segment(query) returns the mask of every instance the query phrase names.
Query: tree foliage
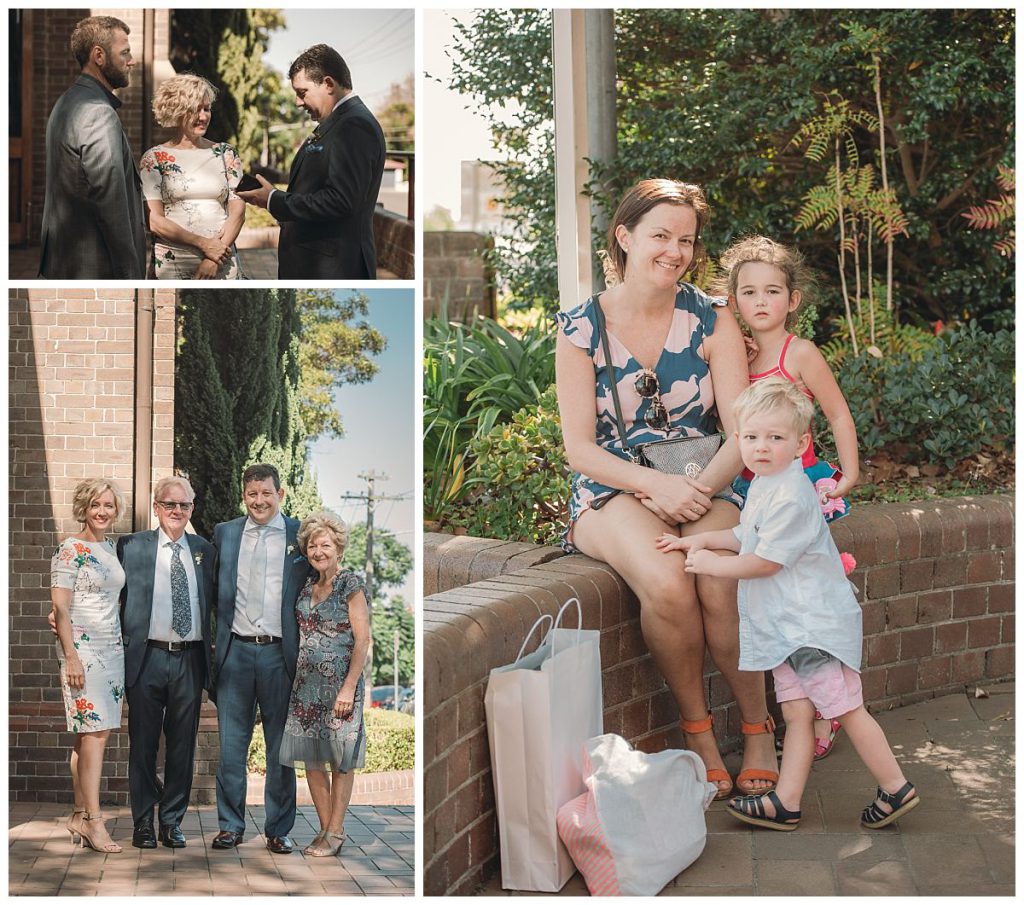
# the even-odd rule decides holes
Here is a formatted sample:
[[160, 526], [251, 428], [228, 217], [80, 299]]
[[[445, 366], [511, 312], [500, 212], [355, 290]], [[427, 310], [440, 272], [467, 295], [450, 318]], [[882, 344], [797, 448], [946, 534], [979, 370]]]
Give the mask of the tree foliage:
[[[192, 72], [209, 80], [218, 89], [218, 97], [214, 105], [211, 134], [233, 144], [247, 169], [259, 162], [263, 131], [261, 103], [273, 93], [267, 93], [268, 77], [277, 74], [261, 60], [271, 31], [284, 27], [285, 21], [280, 9], [256, 9], [193, 8], [171, 10], [171, 61], [177, 72]], [[278, 74], [277, 89], [280, 94], [280, 78]], [[292, 105], [291, 114], [298, 117]]]
[[[373, 557], [375, 587], [374, 595], [382, 598], [388, 590], [401, 587], [413, 566], [413, 558], [410, 548], [398, 540], [393, 533], [385, 529], [375, 527]], [[350, 523], [349, 528], [349, 539], [342, 559], [343, 567], [365, 575], [366, 567], [366, 552], [367, 532], [366, 525], [362, 523]]]
[[[705, 239], [714, 254], [738, 237], [756, 232], [798, 245], [834, 292], [826, 301], [836, 312], [841, 304], [835, 235], [823, 229], [797, 235], [795, 218], [802, 200], [814, 186], [824, 184], [832, 157], [809, 163], [792, 139], [822, 111], [825, 97], [841, 95], [864, 121], [850, 135], [861, 164], [882, 171], [878, 135], [866, 123], [878, 115], [877, 92], [884, 112], [886, 181], [907, 221], [906, 234], [893, 242], [895, 294], [901, 312], [919, 322], [961, 320], [972, 314], [988, 325], [1008, 321], [1014, 269], [983, 232], [972, 231], [959, 213], [996, 196], [999, 165], [1012, 166], [1014, 142], [1014, 12], [1009, 9], [778, 10], [708, 9], [626, 9], [616, 11], [618, 157], [609, 169], [593, 168], [594, 183], [613, 187], [596, 193], [597, 202], [612, 209], [622, 191], [640, 178], [661, 175], [703, 184], [713, 211]], [[507, 151], [511, 160], [500, 168], [512, 225], [512, 242], [496, 244], [497, 265], [518, 303], [555, 305], [550, 19], [547, 11], [480, 10], [471, 24], [455, 27], [451, 84], [489, 118], [495, 146]]]
[[375, 113], [385, 134], [388, 149], [392, 151], [415, 151], [415, 117], [414, 80], [411, 72], [404, 81], [390, 84], [388, 95], [380, 109]]

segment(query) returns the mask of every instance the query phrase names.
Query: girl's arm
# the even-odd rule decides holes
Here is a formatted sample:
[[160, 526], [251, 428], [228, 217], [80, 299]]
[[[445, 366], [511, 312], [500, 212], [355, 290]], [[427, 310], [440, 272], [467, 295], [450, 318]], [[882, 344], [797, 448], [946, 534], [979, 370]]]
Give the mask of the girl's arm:
[[826, 495], [832, 499], [842, 497], [854, 487], [859, 477], [859, 459], [856, 428], [846, 400], [828, 364], [814, 343], [800, 338], [790, 346], [791, 353], [796, 352], [792, 362], [796, 367], [789, 370], [801, 381], [814, 396], [829, 422], [836, 445], [842, 477], [834, 491]]
[[691, 521], [710, 508], [711, 488], [701, 475], [699, 482], [680, 476], [665, 474], [630, 462], [601, 448], [596, 441], [596, 392], [593, 362], [584, 350], [576, 346], [559, 331], [556, 341], [556, 383], [564, 446], [570, 467], [605, 485], [650, 498], [659, 509], [658, 514], [672, 527], [683, 521]]

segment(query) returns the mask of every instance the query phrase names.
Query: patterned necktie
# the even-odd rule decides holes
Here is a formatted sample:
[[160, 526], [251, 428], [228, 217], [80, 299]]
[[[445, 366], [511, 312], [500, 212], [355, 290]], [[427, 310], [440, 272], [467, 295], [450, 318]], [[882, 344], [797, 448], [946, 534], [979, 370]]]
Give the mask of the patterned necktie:
[[172, 630], [183, 640], [192, 630], [191, 607], [187, 575], [181, 559], [181, 544], [174, 542], [167, 544], [172, 550], [172, 556], [170, 574], [172, 605]]
[[252, 555], [250, 572], [248, 585], [246, 589], [246, 613], [248, 620], [254, 624], [262, 617], [264, 609], [264, 599], [267, 562], [266, 535], [266, 525], [255, 526], [256, 540]]

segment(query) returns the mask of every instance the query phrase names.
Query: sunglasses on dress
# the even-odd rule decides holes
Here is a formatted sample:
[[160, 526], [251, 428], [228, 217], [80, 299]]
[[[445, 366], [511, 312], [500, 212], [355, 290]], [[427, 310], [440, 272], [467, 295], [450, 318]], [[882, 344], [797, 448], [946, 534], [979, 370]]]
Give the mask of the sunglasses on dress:
[[644, 414], [644, 421], [651, 429], [662, 431], [667, 430], [670, 424], [667, 411], [661, 399], [660, 385], [656, 373], [648, 368], [644, 368], [638, 375], [634, 383], [634, 389], [641, 398], [651, 400]]

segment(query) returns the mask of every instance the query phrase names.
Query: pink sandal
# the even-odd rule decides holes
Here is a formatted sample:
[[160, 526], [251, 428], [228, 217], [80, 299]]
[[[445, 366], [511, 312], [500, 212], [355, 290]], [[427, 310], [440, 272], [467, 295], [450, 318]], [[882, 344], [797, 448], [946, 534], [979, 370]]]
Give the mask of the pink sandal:
[[[815, 749], [814, 760], [819, 760], [824, 758], [832, 752], [838, 734], [841, 728], [840, 720], [834, 719], [830, 719], [829, 724], [830, 730], [827, 738], [815, 738]], [[815, 713], [815, 719], [820, 720], [825, 719], [817, 710]]]

